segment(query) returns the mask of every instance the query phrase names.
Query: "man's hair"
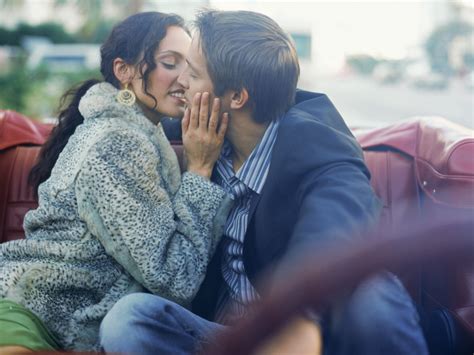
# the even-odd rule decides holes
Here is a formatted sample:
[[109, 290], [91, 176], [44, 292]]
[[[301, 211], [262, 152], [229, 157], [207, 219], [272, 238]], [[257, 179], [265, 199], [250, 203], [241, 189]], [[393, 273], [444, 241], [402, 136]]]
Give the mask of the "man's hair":
[[296, 87], [300, 71], [297, 55], [293, 42], [277, 23], [265, 15], [247, 11], [221, 11], [209, 10], [198, 13], [195, 24], [200, 40], [201, 49], [207, 61], [207, 69], [213, 84], [216, 96], [221, 96], [229, 90], [240, 90], [244, 88], [249, 92], [249, 102], [254, 120], [261, 123], [277, 119], [289, 109], [294, 103]]

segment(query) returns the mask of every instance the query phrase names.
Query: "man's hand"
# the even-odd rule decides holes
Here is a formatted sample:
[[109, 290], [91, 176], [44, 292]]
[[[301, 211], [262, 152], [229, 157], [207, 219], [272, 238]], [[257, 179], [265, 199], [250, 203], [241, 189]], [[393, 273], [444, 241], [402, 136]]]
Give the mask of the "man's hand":
[[211, 112], [209, 116], [209, 94], [205, 93], [201, 94], [197, 93], [193, 99], [192, 106], [186, 110], [185, 114], [182, 121], [183, 143], [188, 165], [187, 170], [198, 174], [207, 178], [210, 178], [214, 165], [220, 154], [228, 122], [228, 114], [224, 113], [219, 125], [220, 101], [217, 97], [213, 100]]
[[290, 322], [278, 333], [258, 348], [254, 355], [285, 355], [289, 354], [302, 355], [320, 355], [322, 352], [322, 341], [320, 329], [318, 325], [311, 321], [301, 317], [299, 317]]

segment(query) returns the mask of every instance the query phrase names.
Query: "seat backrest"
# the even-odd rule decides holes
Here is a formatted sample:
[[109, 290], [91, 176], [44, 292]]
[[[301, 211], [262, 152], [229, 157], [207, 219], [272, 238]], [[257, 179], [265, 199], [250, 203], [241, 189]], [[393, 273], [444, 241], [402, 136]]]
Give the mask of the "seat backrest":
[[41, 146], [45, 141], [52, 127], [49, 125], [38, 123], [24, 116], [12, 111], [0, 111], [0, 242], [22, 238], [24, 234], [22, 224], [24, 215], [28, 210], [36, 208], [37, 204], [33, 190], [28, 184], [28, 175], [35, 162]]
[[372, 175], [372, 186], [384, 205], [381, 223], [386, 227], [397, 228], [412, 213], [435, 215], [446, 213], [446, 209], [454, 209], [461, 213], [474, 213], [474, 142], [474, 132], [440, 117], [424, 117], [412, 119], [386, 127], [366, 132], [354, 132], [364, 151], [366, 162]]
[[0, 242], [23, 238], [24, 234], [22, 225], [24, 216], [28, 210], [36, 208], [37, 204], [33, 189], [29, 186], [27, 181], [29, 172], [34, 164], [40, 149], [40, 146], [18, 146], [0, 152]]

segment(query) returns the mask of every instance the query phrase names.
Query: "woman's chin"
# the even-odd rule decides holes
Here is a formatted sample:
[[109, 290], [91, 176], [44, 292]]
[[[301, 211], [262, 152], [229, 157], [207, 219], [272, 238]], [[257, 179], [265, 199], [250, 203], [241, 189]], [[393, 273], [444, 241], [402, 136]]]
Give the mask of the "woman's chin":
[[177, 107], [177, 108], [173, 110], [169, 110], [168, 112], [162, 112], [162, 114], [163, 116], [175, 119], [180, 119], [183, 117], [185, 110], [184, 106], [182, 107]]

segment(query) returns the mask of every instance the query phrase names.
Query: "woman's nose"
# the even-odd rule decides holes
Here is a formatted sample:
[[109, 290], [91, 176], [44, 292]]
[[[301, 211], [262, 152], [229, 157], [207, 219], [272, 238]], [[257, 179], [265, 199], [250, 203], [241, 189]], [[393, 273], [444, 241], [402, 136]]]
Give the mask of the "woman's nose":
[[177, 83], [185, 89], [187, 89], [189, 88], [188, 81], [186, 79], [186, 71], [183, 71], [178, 77], [177, 79]]

